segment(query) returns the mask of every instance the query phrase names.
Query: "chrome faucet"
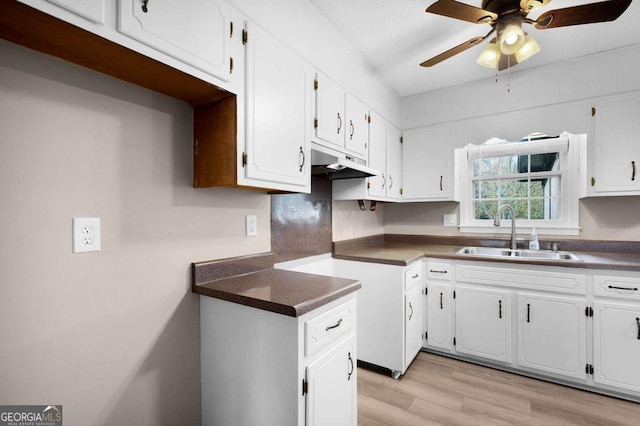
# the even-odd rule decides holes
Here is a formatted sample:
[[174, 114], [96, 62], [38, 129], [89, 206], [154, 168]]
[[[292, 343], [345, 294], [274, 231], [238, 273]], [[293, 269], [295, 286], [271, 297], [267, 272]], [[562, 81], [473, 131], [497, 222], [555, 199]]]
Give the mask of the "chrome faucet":
[[511, 217], [511, 250], [517, 250], [516, 237], [516, 229], [515, 224], [516, 216], [515, 211], [512, 206], [505, 204], [501, 204], [498, 208], [496, 215], [494, 219], [494, 226], [500, 226], [500, 213], [504, 208], [508, 209]]

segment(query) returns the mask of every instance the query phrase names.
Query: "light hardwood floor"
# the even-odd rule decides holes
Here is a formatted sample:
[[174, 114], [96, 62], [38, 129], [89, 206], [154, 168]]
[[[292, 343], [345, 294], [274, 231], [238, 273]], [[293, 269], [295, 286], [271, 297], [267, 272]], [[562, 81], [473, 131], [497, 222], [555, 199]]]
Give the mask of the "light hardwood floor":
[[358, 368], [358, 425], [364, 426], [457, 425], [595, 425], [599, 426], [620, 425], [640, 426], [640, 404], [550, 383], [426, 353], [420, 352], [402, 379], [396, 380], [382, 374], [362, 368]]

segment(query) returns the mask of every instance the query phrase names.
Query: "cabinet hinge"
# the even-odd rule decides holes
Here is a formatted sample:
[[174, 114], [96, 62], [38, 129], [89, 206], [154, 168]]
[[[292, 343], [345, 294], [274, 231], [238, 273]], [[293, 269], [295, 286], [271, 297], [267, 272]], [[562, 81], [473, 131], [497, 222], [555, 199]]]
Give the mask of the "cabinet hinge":
[[424, 339], [427, 340], [428, 340], [428, 332], [425, 332], [424, 335]]
[[314, 118], [314, 129], [317, 128], [318, 128], [318, 119], [316, 118]]
[[453, 341], [453, 345], [456, 346], [456, 339], [454, 336]]
[[308, 383], [304, 378], [302, 381], [302, 394], [303, 396], [307, 394], [308, 392]]
[[400, 188], [399, 192], [401, 196], [402, 194], [403, 196], [403, 188]]
[[244, 168], [247, 164], [247, 155], [244, 151], [242, 154], [242, 167]]
[[319, 84], [317, 79], [314, 79], [314, 90], [318, 90], [318, 88]]
[[370, 189], [370, 182], [367, 182], [367, 189]]
[[593, 177], [591, 177], [591, 185], [592, 187], [595, 186], [595, 178]]
[[428, 295], [428, 287], [426, 287], [425, 290], [425, 295]]
[[585, 369], [586, 374], [589, 375], [593, 375], [594, 373], [594, 369], [593, 365], [589, 364], [586, 364]]
[[370, 123], [371, 123], [371, 116], [369, 113], [366, 117], [367, 122]]
[[593, 308], [591, 307], [586, 307], [585, 310], [585, 316], [589, 317], [593, 317]]
[[368, 145], [366, 142], [364, 145], [365, 150], [366, 148], [367, 150]]
[[245, 45], [248, 43], [248, 31], [244, 29], [242, 31], [242, 44]]
[[591, 115], [592, 117], [596, 115], [596, 109], [597, 108], [593, 107], [591, 109]]
[[230, 38], [234, 37], [233, 36], [234, 30], [234, 23], [232, 22], [230, 22]]
[[230, 57], [230, 73], [234, 72], [233, 71], [234, 65], [234, 61], [232, 57]]
[[456, 299], [456, 292], [454, 289], [453, 294], [453, 299]]

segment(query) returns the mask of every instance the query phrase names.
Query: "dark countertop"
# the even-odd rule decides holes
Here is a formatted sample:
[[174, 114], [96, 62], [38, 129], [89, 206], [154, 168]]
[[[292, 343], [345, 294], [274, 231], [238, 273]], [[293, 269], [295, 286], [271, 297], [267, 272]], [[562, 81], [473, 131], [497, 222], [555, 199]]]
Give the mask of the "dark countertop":
[[[605, 247], [600, 244], [593, 244], [586, 242], [580, 246], [575, 242], [562, 241], [560, 246], [566, 246], [566, 251], [570, 251], [578, 256], [582, 261], [523, 258], [503, 258], [492, 256], [466, 255], [457, 253], [462, 247], [471, 246], [500, 246], [501, 240], [489, 242], [485, 241], [471, 240], [466, 241], [459, 238], [436, 238], [408, 236], [403, 243], [401, 236], [379, 236], [372, 238], [365, 238], [342, 243], [335, 243], [333, 257], [338, 259], [406, 266], [424, 257], [470, 261], [478, 261], [502, 263], [556, 266], [591, 269], [640, 271], [640, 252], [636, 242], [620, 242], [620, 246], [610, 243]], [[589, 251], [589, 249], [598, 249], [607, 251]]]
[[[300, 316], [360, 289], [361, 285], [358, 281], [270, 268], [257, 270], [239, 275], [229, 275], [227, 271], [231, 269], [238, 270], [238, 264], [246, 260], [256, 265], [256, 255], [245, 258], [231, 259], [215, 262], [204, 262], [192, 264], [193, 277], [192, 290], [195, 293], [281, 314], [294, 317]], [[213, 279], [201, 282], [197, 279], [203, 276]]]

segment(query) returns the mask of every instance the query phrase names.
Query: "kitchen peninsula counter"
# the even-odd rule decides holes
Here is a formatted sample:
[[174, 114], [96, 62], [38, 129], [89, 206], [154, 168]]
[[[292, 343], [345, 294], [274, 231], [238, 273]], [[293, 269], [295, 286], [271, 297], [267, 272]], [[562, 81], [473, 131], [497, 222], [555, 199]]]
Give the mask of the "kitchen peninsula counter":
[[355, 280], [331, 277], [277, 269], [273, 269], [273, 257], [271, 253], [209, 262], [192, 263], [192, 291], [195, 293], [289, 316], [298, 317], [358, 290], [362, 285]]

